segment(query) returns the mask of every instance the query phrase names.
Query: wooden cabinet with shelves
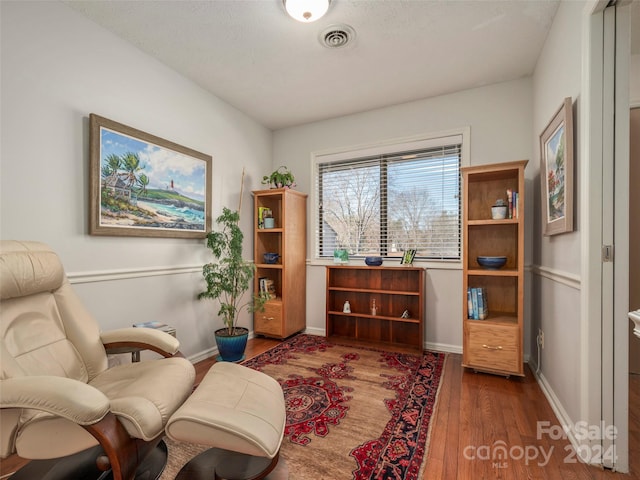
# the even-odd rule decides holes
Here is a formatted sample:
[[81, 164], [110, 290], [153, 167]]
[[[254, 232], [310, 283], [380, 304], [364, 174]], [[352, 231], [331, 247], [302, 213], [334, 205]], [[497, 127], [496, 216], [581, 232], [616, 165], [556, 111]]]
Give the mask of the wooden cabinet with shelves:
[[[326, 271], [327, 290], [326, 295], [326, 337], [337, 336], [378, 342], [397, 343], [412, 346], [419, 349], [423, 349], [424, 287], [424, 269], [411, 267], [327, 266]], [[350, 304], [350, 312], [343, 312], [346, 300]], [[401, 318], [406, 310], [409, 318]], [[372, 314], [374, 300], [376, 312]]]
[[[254, 260], [256, 267], [254, 282], [254, 289], [256, 293], [261, 291], [261, 281], [270, 285], [269, 289], [275, 297], [267, 301], [264, 311], [255, 311], [254, 316], [254, 334], [283, 339], [302, 330], [306, 327], [306, 202], [307, 195], [290, 189], [271, 189], [253, 192], [254, 200]], [[259, 217], [259, 213], [265, 208], [270, 210], [274, 224], [274, 228], [265, 228]], [[275, 263], [265, 263], [264, 253], [275, 253], [279, 255]]]
[[[524, 257], [524, 172], [527, 160], [462, 168], [463, 192], [463, 366], [487, 372], [505, 375], [524, 375], [523, 365]], [[488, 309], [486, 319], [472, 319], [468, 301], [468, 289], [482, 289]], [[518, 193], [518, 201], [506, 219], [492, 219], [491, 208], [497, 199], [507, 200], [507, 190]], [[481, 266], [477, 259], [481, 256], [506, 256], [506, 264], [498, 269], [488, 269]]]

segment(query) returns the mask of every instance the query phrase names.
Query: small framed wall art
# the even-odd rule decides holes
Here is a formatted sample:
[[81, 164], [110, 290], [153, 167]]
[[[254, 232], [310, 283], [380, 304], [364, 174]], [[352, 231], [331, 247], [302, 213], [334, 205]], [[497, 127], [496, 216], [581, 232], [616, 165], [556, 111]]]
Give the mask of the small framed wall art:
[[404, 251], [402, 258], [400, 263], [404, 265], [412, 265], [417, 251], [416, 249], [409, 249]]
[[540, 168], [543, 228], [543, 233], [548, 236], [573, 231], [573, 180], [574, 160], [572, 98], [568, 96], [540, 136], [540, 142], [541, 164]]
[[91, 113], [90, 121], [90, 235], [103, 235], [188, 238], [204, 238], [211, 227], [211, 179], [212, 157], [207, 155]]

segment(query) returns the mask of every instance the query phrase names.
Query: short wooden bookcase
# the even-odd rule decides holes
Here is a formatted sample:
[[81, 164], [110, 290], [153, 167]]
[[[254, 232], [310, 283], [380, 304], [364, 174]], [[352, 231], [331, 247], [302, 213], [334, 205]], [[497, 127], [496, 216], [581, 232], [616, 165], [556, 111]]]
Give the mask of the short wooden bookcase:
[[[398, 267], [336, 266], [326, 267], [326, 337], [343, 337], [377, 342], [396, 343], [411, 346], [419, 349], [423, 348], [424, 290], [424, 269], [409, 266]], [[348, 300], [351, 312], [344, 312], [344, 305]], [[371, 313], [374, 300], [376, 308], [375, 315]]]

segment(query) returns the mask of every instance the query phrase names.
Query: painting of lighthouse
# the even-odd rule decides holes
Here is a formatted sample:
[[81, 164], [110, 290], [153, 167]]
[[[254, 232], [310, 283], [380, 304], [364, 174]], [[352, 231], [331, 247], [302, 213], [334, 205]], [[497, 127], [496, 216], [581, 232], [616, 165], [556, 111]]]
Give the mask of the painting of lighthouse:
[[154, 236], [188, 238], [203, 238], [211, 225], [210, 187], [211, 157], [165, 140], [98, 116], [91, 114], [91, 234], [101, 235]]

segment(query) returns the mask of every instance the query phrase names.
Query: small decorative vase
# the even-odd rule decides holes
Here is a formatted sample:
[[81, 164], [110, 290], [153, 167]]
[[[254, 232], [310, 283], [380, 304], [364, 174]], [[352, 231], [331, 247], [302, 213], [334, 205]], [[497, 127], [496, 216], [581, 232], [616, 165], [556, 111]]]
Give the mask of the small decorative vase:
[[348, 263], [349, 259], [349, 255], [347, 250], [345, 249], [338, 249], [334, 250], [334, 263], [339, 264], [344, 264]]
[[227, 327], [215, 330], [215, 338], [219, 353], [217, 360], [231, 362], [237, 362], [243, 360], [247, 342], [249, 330], [243, 327], [238, 327], [234, 328], [234, 334], [229, 336]]
[[492, 215], [492, 219], [505, 219], [507, 215], [507, 206], [503, 206], [499, 205], [497, 206], [492, 206], [491, 209]]

